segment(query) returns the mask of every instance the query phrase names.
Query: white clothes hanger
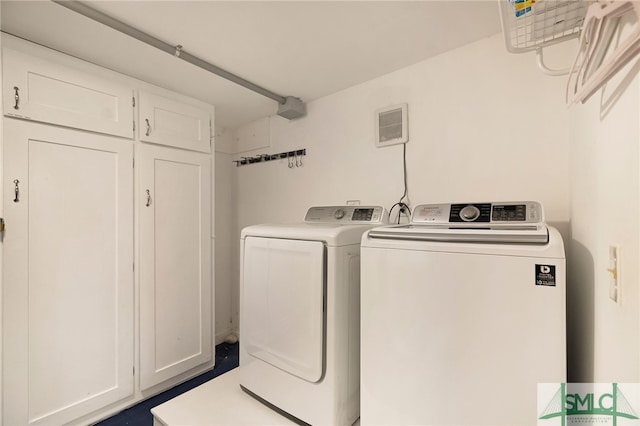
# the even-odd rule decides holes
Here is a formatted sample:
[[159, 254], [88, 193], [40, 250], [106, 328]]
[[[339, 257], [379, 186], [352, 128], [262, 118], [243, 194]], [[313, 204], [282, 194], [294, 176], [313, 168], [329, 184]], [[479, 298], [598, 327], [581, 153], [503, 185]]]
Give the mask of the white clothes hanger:
[[[570, 70], [566, 93], [566, 100], [568, 104], [580, 102], [584, 103], [626, 64], [640, 53], [640, 1], [601, 0], [589, 7], [584, 22], [576, 58]], [[634, 12], [638, 21], [633, 31], [609, 56], [605, 57], [618, 24], [620, 18], [630, 12]]]

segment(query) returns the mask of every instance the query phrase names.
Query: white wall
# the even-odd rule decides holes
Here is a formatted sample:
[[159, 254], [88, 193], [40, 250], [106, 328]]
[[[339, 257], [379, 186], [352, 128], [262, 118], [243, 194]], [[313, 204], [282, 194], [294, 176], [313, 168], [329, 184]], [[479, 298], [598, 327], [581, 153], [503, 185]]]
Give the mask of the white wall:
[[[423, 202], [528, 199], [542, 200], [549, 221], [561, 230], [567, 246], [569, 381], [636, 382], [640, 380], [639, 306], [639, 200], [640, 84], [636, 76], [639, 66], [633, 64], [585, 105], [575, 105], [569, 110], [564, 106], [565, 77], [551, 78], [538, 71], [532, 54], [508, 55], [499, 34], [396, 72], [309, 103], [307, 117], [290, 122], [275, 116], [270, 119], [271, 147], [240, 155], [278, 152], [307, 148], [304, 167], [289, 169], [285, 160], [227, 169], [233, 186], [232, 192], [235, 227], [231, 233], [228, 282], [234, 327], [238, 326], [238, 272], [239, 232], [242, 227], [255, 223], [300, 221], [309, 205], [340, 204], [351, 198], [389, 207], [402, 196], [402, 146], [374, 148], [374, 111], [378, 108], [404, 102], [409, 103], [410, 141], [407, 146], [409, 191], [412, 204]], [[622, 260], [620, 305], [609, 300], [608, 245], [620, 244]], [[551, 52], [555, 59], [572, 60], [576, 46], [565, 43]], [[240, 157], [226, 154], [225, 161]]]
[[[285, 160], [243, 166], [233, 169], [237, 183], [237, 227], [232, 238], [233, 249], [234, 321], [237, 325], [238, 242], [240, 228], [255, 223], [300, 221], [309, 205], [341, 204], [350, 199], [391, 207], [403, 194], [402, 163], [402, 146], [374, 148], [374, 111], [379, 108], [405, 102], [409, 105], [409, 141], [407, 151], [409, 193], [412, 204], [443, 201], [486, 201], [532, 199], [543, 202], [549, 220], [568, 238], [569, 204], [569, 126], [564, 99], [564, 80], [543, 75], [537, 68], [532, 54], [513, 55], [506, 52], [502, 36], [498, 34], [390, 74], [309, 103], [307, 117], [292, 121], [271, 117], [271, 148], [241, 155], [278, 152], [307, 148], [304, 167], [289, 169]], [[573, 55], [566, 50], [561, 52], [566, 58]]]
[[237, 309], [233, 309], [236, 303], [236, 293], [233, 279], [232, 264], [235, 256], [234, 245], [236, 224], [235, 213], [235, 167], [231, 153], [235, 152], [233, 131], [225, 128], [215, 128], [215, 225], [215, 300], [215, 340], [218, 345], [237, 330], [238, 324], [233, 322]]
[[233, 295], [231, 282], [232, 276], [230, 266], [232, 259], [232, 253], [230, 246], [233, 230], [230, 224], [234, 223], [232, 217], [231, 155], [215, 151], [215, 222], [214, 226], [215, 238], [215, 257], [214, 261], [215, 287], [215, 344], [221, 343], [234, 329], [231, 321], [233, 316]]
[[[572, 304], [570, 341], [575, 357], [583, 362], [572, 365], [572, 376], [577, 380], [589, 382], [636, 382], [640, 381], [638, 262], [639, 258], [639, 199], [640, 87], [637, 75], [640, 68], [640, 62], [630, 65], [584, 105], [575, 105], [571, 111], [572, 138], [571, 147], [571, 231], [569, 272]], [[609, 299], [609, 248], [611, 244], [621, 246], [621, 300], [618, 304]]]

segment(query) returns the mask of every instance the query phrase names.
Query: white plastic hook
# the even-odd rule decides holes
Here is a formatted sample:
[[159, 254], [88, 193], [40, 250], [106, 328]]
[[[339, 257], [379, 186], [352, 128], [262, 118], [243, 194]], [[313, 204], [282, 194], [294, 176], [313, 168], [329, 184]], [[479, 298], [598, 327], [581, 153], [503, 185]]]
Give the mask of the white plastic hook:
[[536, 57], [538, 66], [541, 71], [546, 74], [550, 76], [561, 76], [568, 75], [572, 68], [557, 69], [553, 69], [548, 67], [544, 62], [543, 49], [539, 47], [536, 51]]

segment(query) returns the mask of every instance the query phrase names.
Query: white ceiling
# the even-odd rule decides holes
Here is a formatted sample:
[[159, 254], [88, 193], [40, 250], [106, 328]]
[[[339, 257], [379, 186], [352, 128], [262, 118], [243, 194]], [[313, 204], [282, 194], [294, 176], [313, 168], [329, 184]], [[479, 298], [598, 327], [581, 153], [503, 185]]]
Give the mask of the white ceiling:
[[[501, 31], [496, 0], [454, 1], [157, 1], [141, 1], [88, 1], [89, 6], [172, 45], [182, 45], [184, 50], [282, 96], [296, 96], [308, 102]], [[120, 72], [199, 99], [215, 105], [217, 126], [231, 128], [277, 112], [276, 102], [236, 85], [49, 1], [17, 1], [1, 0], [1, 31], [45, 45]]]

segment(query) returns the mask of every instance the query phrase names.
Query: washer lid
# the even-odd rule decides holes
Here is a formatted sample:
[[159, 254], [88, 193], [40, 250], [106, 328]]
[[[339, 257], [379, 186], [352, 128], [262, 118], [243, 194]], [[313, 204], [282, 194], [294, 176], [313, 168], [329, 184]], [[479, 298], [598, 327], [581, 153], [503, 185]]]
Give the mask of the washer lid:
[[522, 226], [494, 225], [485, 227], [456, 225], [451, 226], [435, 225], [409, 225], [382, 227], [371, 230], [368, 234], [368, 238], [378, 239], [425, 241], [448, 242], [481, 243], [501, 243], [512, 244], [516, 243], [535, 244], [547, 244], [549, 240], [548, 230], [545, 224]]

